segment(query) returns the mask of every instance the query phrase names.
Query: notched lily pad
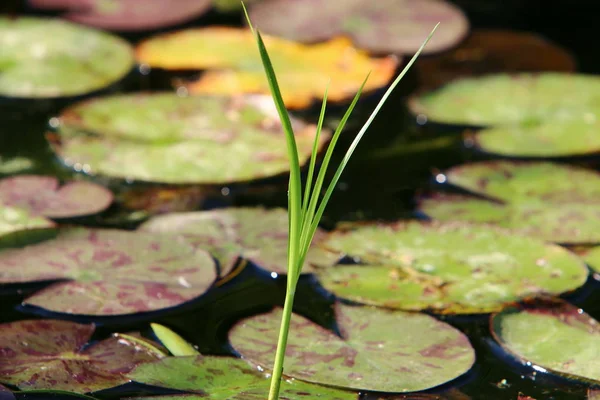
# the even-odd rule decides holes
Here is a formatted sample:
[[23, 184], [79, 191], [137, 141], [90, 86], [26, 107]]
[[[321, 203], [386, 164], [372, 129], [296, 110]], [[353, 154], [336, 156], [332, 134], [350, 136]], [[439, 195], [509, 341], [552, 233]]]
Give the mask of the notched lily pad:
[[526, 304], [508, 309], [491, 317], [490, 325], [494, 337], [506, 351], [524, 363], [530, 363], [542, 367], [550, 372], [576, 379], [591, 380], [598, 384], [600, 380], [600, 361], [597, 356], [600, 349], [600, 327], [598, 322], [578, 308], [563, 301], [555, 300], [547, 300]]
[[548, 163], [523, 163], [507, 161], [495, 161], [468, 164], [453, 168], [444, 173], [447, 182], [473, 193], [490, 198], [496, 202], [460, 195], [436, 194], [420, 201], [420, 210], [432, 218], [442, 221], [460, 221], [492, 223], [524, 234], [559, 243], [572, 244], [596, 243], [600, 241], [600, 236], [596, 222], [600, 216], [600, 210], [598, 200], [600, 193], [600, 174], [594, 171], [572, 166]]
[[16, 18], [0, 17], [0, 45], [3, 51], [0, 61], [0, 95], [16, 98], [50, 98], [78, 96], [108, 87], [125, 77], [134, 68], [134, 58], [131, 46], [123, 40], [109, 34], [60, 20], [25, 17]]
[[[451, 326], [424, 314], [400, 312], [366, 307], [351, 307], [339, 303], [335, 305], [336, 322], [342, 337], [335, 334], [298, 315], [292, 317], [284, 370], [286, 375], [310, 382], [353, 389], [383, 392], [407, 392], [424, 390], [451, 381], [468, 371], [474, 363], [475, 354], [466, 336]], [[229, 334], [230, 343], [245, 359], [268, 369], [273, 363], [282, 311], [276, 309], [269, 313], [251, 317], [241, 321], [234, 326]]]
[[[208, 250], [219, 260], [222, 266], [229, 266], [239, 254], [250, 260], [255, 264], [269, 271], [285, 274], [287, 269], [288, 216], [285, 209], [244, 208], [229, 208], [209, 211], [167, 214], [154, 217], [140, 226], [140, 230], [148, 232], [173, 234], [181, 237], [194, 246]], [[308, 253], [304, 268], [304, 272], [311, 272], [312, 265], [332, 265], [340, 258], [339, 254], [321, 249], [316, 245], [323, 240], [325, 232], [318, 229], [313, 242], [313, 247]]]
[[100, 28], [118, 31], [138, 31], [162, 28], [186, 22], [206, 13], [211, 8], [211, 0], [178, 0], [176, 6], [162, 0], [81, 0], [77, 1], [67, 0], [28, 0], [28, 4], [34, 8], [50, 10], [64, 10], [63, 18], [79, 23]]
[[263, 32], [301, 42], [317, 42], [341, 35], [350, 36], [356, 46], [373, 52], [382, 53], [410, 54], [415, 53], [436, 24], [440, 22], [439, 29], [424, 49], [424, 53], [431, 53], [448, 49], [460, 42], [468, 32], [469, 26], [468, 20], [459, 8], [443, 0], [379, 0], [375, 1], [353, 0], [341, 0], [323, 3], [318, 0], [266, 0], [250, 7], [250, 19]]
[[[110, 96], [77, 104], [63, 113], [59, 130], [60, 138], [52, 147], [65, 164], [95, 174], [116, 178], [175, 184], [223, 184], [248, 181], [275, 176], [289, 171], [285, 135], [272, 100], [264, 96], [251, 96], [231, 98], [211, 96], [181, 97], [173, 93]], [[310, 158], [316, 130], [314, 126], [294, 119], [296, 139], [301, 165]], [[319, 146], [324, 145], [330, 134], [324, 130]]]
[[176, 238], [146, 233], [111, 230], [69, 229], [60, 232], [56, 239], [19, 249], [0, 251], [0, 284], [52, 281], [61, 280], [27, 298], [25, 304], [37, 306], [56, 312], [89, 315], [116, 315], [150, 311], [176, 306], [199, 296], [206, 292], [216, 278], [216, 271], [213, 259], [208, 253], [195, 249]]
[[321, 269], [318, 273], [320, 281], [325, 287], [339, 296], [363, 303], [409, 310], [428, 310], [445, 313], [482, 313], [498, 311], [505, 305], [525, 298], [543, 294], [558, 294], [574, 290], [584, 284], [588, 275], [587, 267], [577, 256], [556, 245], [548, 245], [536, 239], [511, 235], [490, 227], [460, 224], [436, 224], [413, 222], [389, 224], [376, 224], [361, 226], [351, 231], [337, 231], [331, 234], [322, 245], [335, 251], [358, 258], [367, 265], [339, 265]]
[[[246, 361], [230, 357], [202, 356], [193, 357], [173, 357], [165, 358], [156, 362], [141, 365], [129, 373], [128, 377], [137, 382], [160, 387], [192, 392], [198, 394], [151, 397], [153, 399], [187, 400], [216, 399], [262, 400], [268, 397], [270, 380], [264, 374], [249, 365]], [[282, 399], [311, 398], [321, 398], [331, 400], [357, 400], [357, 394], [336, 389], [306, 383], [294, 380], [283, 379], [280, 394]]]
[[547, 72], [541, 73], [494, 74], [456, 80], [436, 90], [412, 98], [409, 104], [414, 114], [424, 114], [429, 120], [442, 123], [473, 126], [518, 125], [549, 122], [553, 124], [572, 121], [590, 121], [595, 120], [600, 102], [600, 78], [590, 75]]
[[2, 340], [0, 347], [0, 381], [7, 384], [14, 385], [23, 390], [30, 389], [43, 389], [66, 390], [79, 393], [92, 392], [117, 386], [129, 382], [125, 374], [138, 364], [156, 360], [157, 354], [122, 337], [114, 336], [91, 345], [87, 345], [94, 331], [94, 325], [84, 325], [71, 322], [54, 320], [24, 320], [0, 325], [0, 333]]
[[21, 175], [0, 180], [0, 204], [5, 206], [21, 208], [26, 210], [35, 215], [45, 216], [51, 218], [68, 218], [95, 214], [108, 208], [114, 199], [110, 191], [99, 185], [90, 182], [80, 181], [69, 182], [59, 187], [58, 179], [49, 176], [27, 175]]
[[[223, 94], [230, 95], [248, 93], [270, 94], [253, 35], [249, 30], [220, 27], [199, 29], [192, 29], [156, 36], [140, 43], [137, 49], [137, 60], [152, 67], [171, 71], [190, 70], [207, 70], [195, 81], [184, 84], [192, 94]], [[315, 98], [320, 100], [331, 77], [328, 95], [329, 101], [342, 101], [353, 97], [370, 71], [370, 77], [365, 86], [365, 91], [381, 88], [392, 79], [399, 61], [394, 57], [370, 58], [366, 53], [356, 50], [347, 38], [337, 38], [320, 44], [306, 45], [271, 37], [264, 37], [278, 78], [285, 104], [291, 108], [304, 108], [310, 106]]]

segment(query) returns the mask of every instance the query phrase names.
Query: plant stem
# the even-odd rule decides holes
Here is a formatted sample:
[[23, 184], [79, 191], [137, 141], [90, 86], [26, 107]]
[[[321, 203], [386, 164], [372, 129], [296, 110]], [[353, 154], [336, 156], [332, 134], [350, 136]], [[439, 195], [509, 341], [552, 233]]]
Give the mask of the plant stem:
[[286, 293], [278, 341], [277, 350], [274, 363], [268, 400], [278, 400], [283, 371], [283, 367], [288, 337], [289, 329], [292, 313], [297, 281], [291, 283], [288, 279], [288, 285]]

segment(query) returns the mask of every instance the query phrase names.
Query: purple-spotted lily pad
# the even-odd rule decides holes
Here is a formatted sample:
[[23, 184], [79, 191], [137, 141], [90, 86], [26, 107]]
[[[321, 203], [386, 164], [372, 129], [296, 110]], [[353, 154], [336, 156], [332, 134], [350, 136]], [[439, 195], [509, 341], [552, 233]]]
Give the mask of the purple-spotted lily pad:
[[365, 265], [338, 265], [318, 271], [320, 282], [336, 295], [356, 301], [375, 305], [410, 310], [429, 310], [446, 313], [481, 313], [499, 311], [505, 305], [525, 298], [542, 294], [558, 294], [574, 290], [584, 284], [588, 275], [587, 267], [576, 255], [556, 245], [549, 245], [537, 239], [512, 235], [489, 227], [454, 223], [436, 224], [410, 222], [404, 223], [364, 225], [349, 231], [337, 231], [329, 235], [323, 246], [340, 253], [359, 258]]
[[[230, 266], [235, 258], [240, 255], [266, 270], [283, 274], [287, 273], [288, 216], [286, 210], [282, 209], [246, 208], [229, 208], [209, 211], [167, 214], [154, 217], [140, 226], [140, 230], [148, 232], [174, 234], [180, 236], [196, 247], [209, 250], [220, 262], [222, 266]], [[311, 273], [311, 265], [332, 265], [340, 258], [338, 254], [324, 250], [316, 246], [323, 238], [325, 234], [322, 230], [318, 230], [313, 241], [313, 247], [309, 252], [306, 259], [304, 270]]]
[[509, 308], [498, 314], [492, 316], [490, 324], [493, 336], [507, 352], [528, 365], [534, 364], [551, 372], [577, 379], [591, 380], [596, 383], [600, 382], [600, 360], [597, 355], [600, 350], [600, 327], [599, 323], [581, 310], [563, 301], [555, 300], [549, 300], [532, 303], [526, 303], [520, 306]]
[[79, 23], [105, 29], [119, 31], [138, 31], [162, 28], [186, 22], [207, 12], [211, 6], [211, 0], [177, 0], [176, 5], [163, 0], [37, 0], [28, 0], [29, 5], [38, 9], [57, 10], [65, 10], [64, 18]]
[[161, 357], [160, 354], [146, 346], [141, 346], [118, 334], [91, 345], [87, 345], [94, 331], [94, 325], [84, 325], [71, 322], [54, 320], [25, 320], [0, 325], [0, 335], [2, 339], [0, 346], [0, 382], [16, 386], [22, 389], [43, 389], [66, 390], [79, 393], [92, 392], [117, 386], [129, 382], [125, 374], [138, 364], [153, 361]]
[[0, 69], [0, 96], [23, 98], [51, 98], [81, 95], [105, 88], [124, 78], [132, 69], [134, 65], [133, 51], [130, 45], [122, 39], [104, 32], [55, 19], [23, 17], [19, 18], [0, 17], [0, 44], [2, 48], [2, 57]]
[[[197, 394], [152, 397], [152, 399], [168, 400], [198, 400], [202, 399], [227, 400], [231, 399], [248, 400], [264, 400], [268, 396], [270, 380], [264, 374], [249, 365], [246, 361], [230, 357], [200, 356], [190, 357], [170, 357], [151, 363], [140, 365], [127, 375], [134, 381], [160, 387], [192, 392]], [[319, 398], [330, 400], [356, 400], [358, 394], [337, 389], [314, 385], [295, 380], [283, 379], [280, 394], [282, 399]]]
[[594, 123], [600, 109], [600, 78], [592, 75], [547, 72], [543, 73], [493, 74], [456, 80], [437, 90], [422, 94], [411, 99], [409, 103], [413, 113], [425, 115], [430, 121], [464, 126], [531, 125], [547, 123], [552, 124], [572, 121]]
[[[54, 149], [66, 164], [93, 174], [116, 178], [177, 184], [220, 184], [260, 179], [286, 173], [289, 169], [284, 132], [271, 99], [263, 96], [254, 96], [230, 98], [211, 96], [199, 96], [181, 97], [173, 93], [110, 96], [77, 104], [63, 113], [59, 129], [60, 141], [54, 144]], [[310, 158], [316, 127], [293, 119], [301, 165]], [[324, 133], [320, 145], [322, 146], [330, 135]]]
[[429, 53], [445, 50], [459, 43], [468, 32], [469, 24], [467, 19], [460, 9], [443, 0], [379, 0], [375, 1], [355, 0], [338, 0], [334, 2], [323, 2], [316, 0], [266, 0], [250, 7], [250, 18], [257, 27], [266, 33], [302, 42], [316, 42], [325, 40], [338, 35], [349, 35], [357, 47], [380, 53], [415, 53], [436, 23], [440, 22], [439, 29], [423, 51]]
[[90, 182], [80, 181], [73, 181], [59, 187], [59, 182], [55, 177], [30, 175], [22, 175], [0, 180], [0, 205], [25, 209], [35, 215], [45, 216], [51, 218], [61, 218], [74, 217], [95, 214], [108, 208], [114, 199], [110, 191], [99, 185]]
[[507, 161], [493, 161], [476, 163], [455, 167], [442, 174], [447, 182], [473, 193], [491, 198], [496, 202], [460, 195], [437, 194], [421, 201], [419, 209], [432, 218], [442, 221], [463, 221], [492, 223], [528, 235], [551, 241], [570, 244], [600, 242], [600, 235], [596, 222], [600, 216], [599, 200], [600, 190], [600, 176], [597, 172], [577, 167], [548, 163], [523, 163]]
[[[366, 307], [354, 307], [337, 303], [335, 307], [337, 325], [341, 333], [341, 337], [296, 314], [292, 317], [286, 354], [284, 374], [292, 377], [310, 382], [353, 389], [383, 392], [408, 392], [424, 390], [450, 381], [469, 371], [475, 360], [475, 353], [466, 336], [451, 326], [425, 314], [411, 313]], [[282, 310], [276, 309], [271, 312], [242, 320], [233, 327], [229, 334], [230, 343], [246, 359], [267, 369], [273, 365]]]
[[38, 306], [55, 312], [90, 315], [117, 315], [157, 310], [179, 305], [203, 294], [214, 282], [216, 275], [214, 262], [208, 253], [193, 248], [181, 240], [172, 237], [147, 233], [111, 230], [69, 229], [60, 232], [56, 239], [19, 249], [0, 251], [0, 283], [18, 283], [63, 280], [37, 292], [25, 300], [26, 304]]

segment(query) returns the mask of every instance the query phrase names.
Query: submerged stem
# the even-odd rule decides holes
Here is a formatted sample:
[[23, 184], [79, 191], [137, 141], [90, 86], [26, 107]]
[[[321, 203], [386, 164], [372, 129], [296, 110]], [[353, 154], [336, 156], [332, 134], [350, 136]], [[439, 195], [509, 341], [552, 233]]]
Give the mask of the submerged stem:
[[283, 367], [291, 319], [296, 288], [297, 281], [292, 282], [288, 281], [288, 283], [281, 322], [278, 343], [273, 369], [273, 373], [271, 381], [268, 400], [278, 400], [280, 391], [281, 379], [283, 372]]

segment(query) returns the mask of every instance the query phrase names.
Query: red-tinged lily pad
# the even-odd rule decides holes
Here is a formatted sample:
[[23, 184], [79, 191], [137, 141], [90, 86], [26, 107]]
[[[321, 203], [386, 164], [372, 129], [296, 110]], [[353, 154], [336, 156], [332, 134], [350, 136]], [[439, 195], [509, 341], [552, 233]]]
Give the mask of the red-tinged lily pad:
[[[174, 184], [223, 184], [261, 179], [287, 173], [289, 169], [285, 135], [272, 100], [265, 96], [250, 96], [233, 98], [210, 96], [181, 97], [173, 93], [158, 93], [109, 96], [80, 103], [65, 111], [60, 118], [59, 140], [53, 144], [54, 150], [67, 165], [107, 177]], [[293, 119], [296, 140], [301, 165], [308, 161], [312, 150], [316, 131], [315, 126]], [[322, 132], [320, 146], [324, 145], [329, 136], [329, 132]]]
[[550, 241], [568, 244], [600, 242], [600, 236], [596, 222], [600, 216], [600, 211], [598, 199], [600, 194], [600, 176], [597, 172], [578, 167], [542, 162], [529, 163], [505, 161], [493, 161], [468, 164], [452, 168], [443, 174], [447, 182], [473, 193], [490, 198], [496, 202], [460, 195], [451, 195], [437, 194], [421, 201], [420, 210], [432, 218], [442, 221], [461, 221], [493, 223], [503, 227]]
[[82, 24], [115, 31], [138, 31], [162, 28], [186, 22], [204, 14], [211, 9], [211, 0], [177, 0], [176, 5], [164, 0], [34, 0], [28, 0], [29, 5], [38, 9], [55, 10], [65, 10], [63, 18]]
[[469, 27], [468, 20], [459, 8], [443, 0], [379, 0], [375, 1], [355, 0], [340, 0], [324, 3], [317, 0], [266, 0], [250, 7], [250, 18], [257, 27], [266, 33], [302, 42], [318, 42], [340, 35], [350, 36], [357, 47], [378, 53], [415, 53], [436, 24], [440, 22], [439, 29], [424, 49], [427, 54], [447, 49], [459, 43], [467, 34]]
[[576, 68], [574, 57], [564, 49], [542, 37], [532, 33], [508, 30], [486, 29], [477, 29], [471, 31], [468, 37], [452, 50], [436, 55], [419, 58], [416, 62], [414, 67], [418, 73], [420, 86], [433, 89], [458, 78], [495, 73], [547, 71], [574, 72]]
[[16, 386], [22, 389], [43, 389], [66, 390], [79, 393], [92, 392], [121, 385], [129, 381], [125, 374], [138, 364], [153, 361], [159, 358], [158, 354], [123, 337], [116, 335], [88, 346], [89, 341], [95, 329], [93, 325], [84, 325], [71, 322], [54, 320], [25, 320], [0, 325], [0, 333], [2, 340], [0, 347], [0, 382]]
[[423, 114], [429, 121], [466, 126], [527, 125], [561, 123], [569, 121], [594, 121], [600, 110], [600, 78], [593, 75], [547, 72], [541, 73], [494, 74], [458, 79], [436, 90], [418, 95], [410, 100], [409, 105], [414, 114]]
[[[243, 360], [230, 357], [200, 356], [190, 357], [170, 357], [151, 363], [140, 365], [126, 375], [134, 381], [154, 386], [198, 393], [187, 395], [176, 395], [153, 397], [151, 399], [170, 400], [230, 399], [249, 400], [265, 400], [268, 395], [270, 381], [265, 374], [260, 372]], [[357, 400], [358, 394], [332, 388], [325, 387], [294, 380], [283, 379], [280, 394], [282, 399], [312, 398], [320, 398], [330, 400]]]
[[2, 48], [2, 59], [0, 69], [0, 96], [19, 98], [51, 98], [77, 96], [106, 88], [125, 77], [134, 67], [134, 58], [131, 46], [123, 40], [107, 33], [56, 19], [23, 17], [19, 18], [0, 17], [0, 44]]
[[534, 364], [551, 372], [577, 379], [590, 380], [596, 383], [600, 382], [600, 359], [596, 356], [600, 350], [600, 326], [598, 322], [578, 308], [563, 301], [555, 300], [545, 300], [509, 308], [498, 314], [492, 316], [490, 323], [493, 336], [507, 352], [525, 364], [529, 365]]
[[0, 284], [63, 280], [37, 292], [25, 300], [26, 304], [38, 306], [55, 312], [90, 315], [117, 315], [157, 310], [182, 304], [205, 293], [217, 277], [213, 259], [208, 253], [193, 248], [181, 240], [172, 237], [147, 233], [111, 230], [69, 229], [60, 232], [56, 239], [19, 249], [0, 251]]
[[[181, 237], [194, 246], [208, 250], [218, 259], [223, 266], [229, 266], [237, 256], [241, 255], [258, 266], [270, 271], [285, 274], [287, 270], [288, 216], [285, 209], [243, 208], [228, 208], [209, 211], [167, 214], [154, 217], [140, 226], [140, 230], [148, 232], [173, 234]], [[316, 245], [323, 240], [325, 232], [318, 229], [313, 242], [313, 248], [309, 251], [304, 268], [305, 272], [312, 272], [312, 265], [332, 265], [340, 258], [338, 254], [321, 249]]]
[[65, 218], [89, 215], [100, 212], [108, 208], [114, 199], [110, 191], [99, 185], [90, 182], [80, 181], [73, 181], [60, 186], [56, 177], [31, 175], [21, 175], [0, 180], [0, 204], [7, 206], [25, 209], [35, 215], [40, 215], [52, 218]]
[[[253, 35], [250, 30], [225, 27], [209, 27], [200, 29], [188, 29], [156, 36], [141, 42], [136, 49], [138, 62], [160, 69], [177, 72], [183, 70], [205, 70], [196, 81], [182, 83], [191, 94], [205, 94], [237, 95], [248, 93], [269, 95], [270, 91]], [[264, 37], [265, 43], [268, 48], [286, 106], [297, 109], [309, 107], [314, 101], [322, 98], [325, 88], [329, 87], [327, 100], [336, 102], [348, 100], [354, 96], [369, 73], [369, 78], [365, 85], [365, 92], [381, 88], [389, 83], [396, 71], [398, 60], [394, 57], [373, 58], [363, 51], [357, 50], [347, 38], [336, 38], [323, 43], [307, 45], [273, 37]]]
[[364, 225], [350, 231], [337, 231], [329, 235], [322, 246], [340, 253], [359, 258], [365, 265], [339, 265], [321, 269], [318, 273], [320, 281], [324, 287], [341, 297], [369, 304], [408, 310], [430, 310], [443, 313], [482, 313], [500, 311], [505, 305], [527, 298], [542, 294], [559, 294], [571, 291], [583, 285], [588, 277], [587, 267], [576, 255], [556, 245], [549, 245], [539, 240], [522, 236], [508, 235], [503, 231], [489, 227], [456, 223], [438, 224], [414, 222]]
[[[425, 314], [411, 313], [366, 307], [355, 307], [336, 303], [335, 308], [336, 322], [342, 337], [298, 315], [292, 315], [285, 361], [284, 373], [289, 376], [310, 382], [359, 390], [383, 392], [408, 392], [424, 390], [450, 381], [469, 371], [475, 360], [475, 353], [466, 336], [451, 326]], [[246, 359], [267, 369], [273, 365], [282, 310], [276, 309], [271, 312], [242, 320], [233, 327], [229, 334], [230, 343]]]

